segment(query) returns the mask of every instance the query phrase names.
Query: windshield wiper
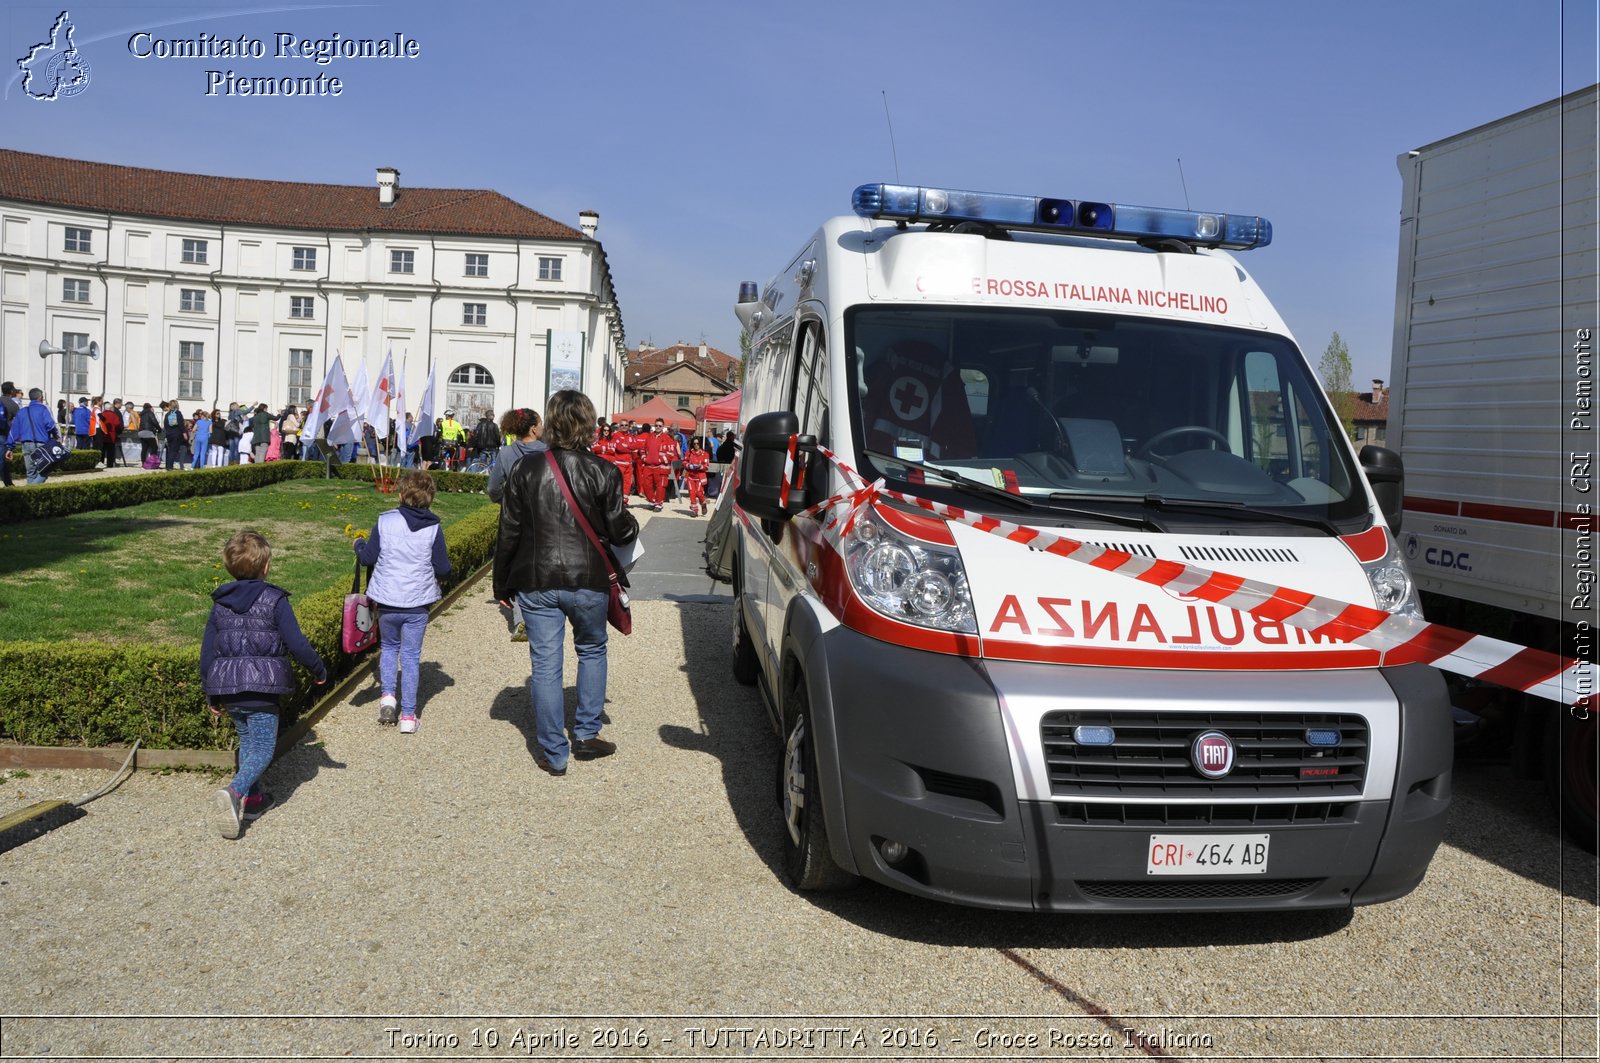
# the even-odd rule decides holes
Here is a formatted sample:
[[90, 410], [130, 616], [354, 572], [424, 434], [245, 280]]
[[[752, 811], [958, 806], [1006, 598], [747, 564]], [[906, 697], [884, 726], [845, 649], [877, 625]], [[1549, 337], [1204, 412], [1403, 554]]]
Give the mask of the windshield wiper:
[[1119, 514], [1059, 505], [1052, 495], [1046, 505], [1033, 498], [966, 477], [954, 471], [880, 452], [864, 451], [864, 455], [875, 460], [886, 462], [908, 469], [915, 469], [944, 481], [956, 489], [972, 494], [1005, 502], [1009, 505], [1035, 511], [1043, 509], [1052, 513], [1104, 521], [1125, 526], [1145, 528], [1159, 532], [1167, 532], [1166, 528], [1149, 514]]
[[1340, 529], [1329, 519], [1317, 516], [1285, 513], [1280, 511], [1253, 507], [1241, 502], [1226, 500], [1208, 500], [1183, 498], [1173, 499], [1157, 493], [1148, 493], [1141, 498], [1145, 505], [1151, 508], [1170, 511], [1193, 510], [1213, 512], [1232, 517], [1268, 520], [1318, 528], [1336, 537], [1340, 534]]

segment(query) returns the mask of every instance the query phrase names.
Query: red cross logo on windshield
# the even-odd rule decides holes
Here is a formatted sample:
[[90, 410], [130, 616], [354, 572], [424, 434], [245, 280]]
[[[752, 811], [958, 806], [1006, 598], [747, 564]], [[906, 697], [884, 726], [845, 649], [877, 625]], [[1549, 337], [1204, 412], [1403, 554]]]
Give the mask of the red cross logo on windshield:
[[902, 420], [908, 422], [918, 419], [926, 412], [929, 401], [929, 392], [925, 383], [916, 377], [905, 376], [896, 381], [890, 392], [891, 404], [896, 415]]

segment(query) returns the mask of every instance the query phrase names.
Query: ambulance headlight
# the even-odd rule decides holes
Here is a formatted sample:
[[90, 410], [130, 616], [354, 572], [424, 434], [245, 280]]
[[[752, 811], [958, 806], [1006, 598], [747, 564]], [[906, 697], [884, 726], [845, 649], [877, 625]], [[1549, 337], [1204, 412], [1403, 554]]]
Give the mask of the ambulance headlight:
[[1404, 609], [1409, 599], [1413, 599], [1411, 579], [1405, 569], [1395, 566], [1388, 566], [1368, 572], [1377, 606], [1391, 613], [1399, 613]]
[[1422, 619], [1420, 599], [1404, 559], [1396, 547], [1391, 536], [1388, 551], [1382, 559], [1362, 565], [1371, 586], [1376, 607], [1394, 614]]
[[975, 614], [960, 554], [954, 547], [931, 544], [902, 535], [870, 511], [862, 513], [844, 541], [846, 569], [856, 594], [871, 608], [898, 621], [943, 630], [976, 633]]

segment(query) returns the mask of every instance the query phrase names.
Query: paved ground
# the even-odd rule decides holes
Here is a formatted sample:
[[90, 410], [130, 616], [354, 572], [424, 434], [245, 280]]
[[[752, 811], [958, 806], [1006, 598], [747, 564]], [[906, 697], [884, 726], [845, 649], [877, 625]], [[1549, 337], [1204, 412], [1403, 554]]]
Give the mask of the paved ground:
[[[351, 694], [267, 778], [283, 803], [231, 843], [205, 827], [206, 798], [218, 782], [201, 774], [138, 775], [73, 823], [0, 857], [0, 1056], [135, 1058], [423, 1057], [1064, 1058], [1184, 1055], [1211, 1058], [1594, 1058], [1596, 883], [1593, 859], [1560, 842], [1538, 796], [1494, 766], [1462, 765], [1447, 841], [1420, 890], [1399, 902], [1340, 915], [1041, 919], [941, 906], [870, 886], [832, 898], [796, 894], [784, 883], [774, 789], [778, 744], [754, 695], [728, 677], [729, 605], [656, 599], [641, 572], [634, 636], [613, 638], [607, 730], [621, 752], [552, 780], [534, 768], [526, 690], [528, 658], [481, 583], [430, 627], [425, 647], [423, 727], [415, 737], [375, 726], [376, 690]], [[0, 784], [0, 809], [96, 788], [105, 775], [44, 771]], [[643, 517], [655, 558], [690, 548], [705, 523], [671, 511]]]

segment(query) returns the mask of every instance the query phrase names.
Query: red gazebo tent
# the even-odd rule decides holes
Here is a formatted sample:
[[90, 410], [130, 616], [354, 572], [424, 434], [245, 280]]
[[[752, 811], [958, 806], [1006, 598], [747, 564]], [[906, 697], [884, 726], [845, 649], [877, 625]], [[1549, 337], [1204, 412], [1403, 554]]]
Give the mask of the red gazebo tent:
[[632, 409], [612, 414], [609, 420], [613, 423], [620, 421], [631, 421], [647, 425], [660, 418], [669, 426], [689, 431], [695, 428], [697, 423], [692, 415], [687, 411], [674, 409], [658, 396]]
[[704, 422], [723, 422], [736, 424], [738, 420], [742, 393], [742, 388], [702, 406], [698, 412], [699, 419]]

